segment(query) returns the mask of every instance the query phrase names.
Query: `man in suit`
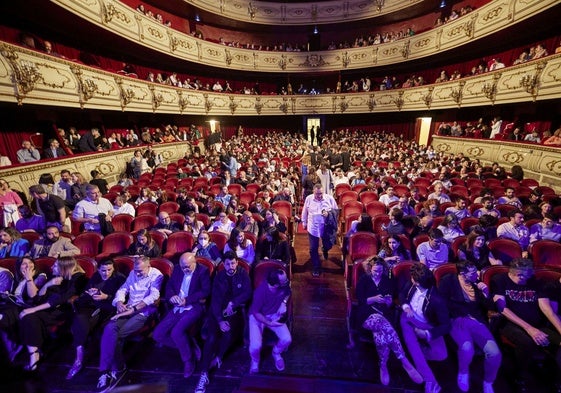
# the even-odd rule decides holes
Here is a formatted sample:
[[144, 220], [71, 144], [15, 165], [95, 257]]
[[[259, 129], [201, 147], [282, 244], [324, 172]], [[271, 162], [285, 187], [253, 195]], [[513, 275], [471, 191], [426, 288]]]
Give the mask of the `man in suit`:
[[95, 139], [99, 138], [100, 134], [99, 130], [96, 128], [92, 128], [91, 131], [85, 133], [80, 139], [78, 143], [78, 148], [80, 152], [93, 152], [99, 150], [95, 143]]
[[49, 148], [45, 149], [44, 154], [45, 158], [56, 158], [66, 156], [66, 152], [61, 148], [59, 142], [55, 139], [50, 139], [49, 142]]
[[30, 253], [33, 258], [46, 257], [46, 256], [55, 258], [62, 257], [69, 257], [77, 255], [80, 253], [79, 248], [74, 245], [69, 238], [61, 237], [57, 226], [52, 225], [47, 227], [44, 237], [41, 238], [34, 242]]
[[184, 253], [179, 260], [179, 265], [175, 268], [169, 281], [166, 286], [165, 301], [172, 307], [153, 332], [153, 339], [161, 345], [177, 348], [184, 363], [184, 378], [191, 377], [195, 367], [193, 352], [194, 344], [189, 336], [189, 331], [204, 315], [204, 303], [209, 295], [211, 288], [209, 271], [204, 265], [198, 264], [194, 253]]

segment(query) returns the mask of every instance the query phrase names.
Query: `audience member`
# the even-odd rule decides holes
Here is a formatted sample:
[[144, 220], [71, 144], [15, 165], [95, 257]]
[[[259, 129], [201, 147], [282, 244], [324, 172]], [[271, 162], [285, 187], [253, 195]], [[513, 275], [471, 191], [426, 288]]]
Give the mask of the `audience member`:
[[60, 235], [59, 229], [56, 225], [47, 226], [44, 236], [36, 241], [34, 243], [30, 250], [30, 254], [33, 258], [46, 257], [60, 258], [63, 257], [73, 257], [80, 254], [80, 249], [74, 245], [70, 239]]
[[32, 145], [30, 141], [24, 140], [22, 143], [22, 148], [18, 150], [16, 154], [18, 159], [18, 162], [22, 163], [35, 162], [40, 160], [41, 158], [39, 151]]

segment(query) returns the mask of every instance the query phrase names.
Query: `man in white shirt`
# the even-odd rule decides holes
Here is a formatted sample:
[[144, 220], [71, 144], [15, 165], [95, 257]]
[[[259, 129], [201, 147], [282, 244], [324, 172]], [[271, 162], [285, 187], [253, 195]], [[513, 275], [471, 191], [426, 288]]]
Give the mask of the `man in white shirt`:
[[383, 203], [388, 207], [392, 202], [396, 202], [399, 201], [399, 197], [395, 194], [394, 189], [392, 186], [388, 186], [385, 193], [379, 197], [379, 201]]
[[[319, 255], [319, 244], [320, 238], [324, 235], [325, 221], [331, 211], [338, 212], [338, 207], [334, 198], [330, 195], [323, 193], [322, 185], [318, 183], [314, 187], [313, 194], [307, 196], [303, 206], [302, 217], [303, 228], [307, 230], [309, 236], [310, 250], [310, 256], [312, 261], [313, 269], [312, 273], [314, 277], [319, 277], [321, 269], [321, 261]], [[324, 247], [323, 251], [325, 259], [327, 259], [327, 251]]]
[[506, 223], [499, 225], [497, 229], [497, 237], [502, 238], [510, 239], [520, 244], [522, 251], [522, 258], [528, 258], [528, 253], [527, 249], [530, 242], [529, 230], [524, 224], [524, 215], [521, 210], [516, 209], [509, 212], [508, 215], [510, 221]]
[[98, 187], [89, 183], [86, 187], [86, 198], [77, 203], [73, 212], [73, 219], [78, 222], [83, 223], [85, 231], [91, 231], [101, 233], [101, 227], [99, 219], [99, 214], [105, 214], [108, 221], [109, 221], [113, 215], [113, 207], [110, 201], [102, 197]]

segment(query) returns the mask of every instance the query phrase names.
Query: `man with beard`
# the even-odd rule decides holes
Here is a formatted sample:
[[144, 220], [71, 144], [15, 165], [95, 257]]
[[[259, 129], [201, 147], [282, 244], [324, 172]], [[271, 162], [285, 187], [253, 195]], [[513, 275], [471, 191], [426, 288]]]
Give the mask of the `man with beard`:
[[33, 245], [30, 253], [33, 258], [46, 257], [51, 257], [55, 258], [62, 257], [71, 257], [80, 254], [79, 248], [74, 245], [69, 238], [61, 237], [57, 226], [52, 225], [47, 227], [46, 231], [44, 236], [36, 241]]
[[71, 178], [71, 174], [69, 170], [63, 169], [60, 174], [60, 180], [54, 184], [53, 189], [53, 194], [54, 194], [64, 200], [67, 206], [72, 209], [75, 206], [76, 202], [72, 197], [71, 189], [73, 184]]
[[28, 205], [22, 205], [18, 207], [18, 209], [21, 218], [16, 222], [15, 227], [19, 232], [30, 231], [34, 231], [38, 233], [43, 233], [45, 229], [45, 221], [43, 216], [36, 214], [35, 215]]
[[238, 265], [235, 252], [229, 251], [224, 254], [224, 269], [217, 274], [213, 284], [210, 309], [207, 320], [207, 336], [203, 350], [201, 364], [201, 375], [194, 393], [205, 393], [209, 381], [208, 372], [211, 367], [220, 367], [224, 355], [233, 343], [242, 337], [244, 325], [244, 316], [243, 309], [250, 299], [252, 290], [248, 272], [242, 267]]
[[60, 197], [47, 193], [41, 185], [34, 185], [29, 188], [29, 192], [34, 199], [36, 203], [38, 213], [44, 217], [47, 226], [53, 225], [60, 229], [61, 229], [65, 222], [67, 216], [65, 203]]

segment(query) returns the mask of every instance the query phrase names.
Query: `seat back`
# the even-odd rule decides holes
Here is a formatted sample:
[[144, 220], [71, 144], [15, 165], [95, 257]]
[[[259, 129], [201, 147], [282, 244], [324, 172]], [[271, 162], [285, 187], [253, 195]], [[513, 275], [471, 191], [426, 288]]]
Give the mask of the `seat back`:
[[494, 257], [502, 261], [504, 265], [508, 265], [512, 259], [516, 258], [520, 258], [522, 255], [522, 249], [518, 242], [508, 239], [497, 238], [490, 241], [488, 245], [489, 248]]
[[267, 279], [269, 272], [273, 270], [280, 269], [284, 270], [289, 278], [289, 274], [284, 264], [278, 261], [262, 260], [254, 267], [253, 274], [253, 288], [256, 289], [263, 281]]
[[396, 287], [399, 293], [405, 287], [410, 281], [410, 270], [414, 263], [415, 262], [409, 261], [403, 261], [394, 265], [392, 269], [392, 277], [394, 277], [396, 283]]
[[158, 221], [158, 219], [155, 212], [151, 215], [145, 214], [136, 216], [132, 223], [132, 228], [133, 232], [136, 232], [142, 229], [148, 229], [156, 225]]
[[85, 272], [86, 278], [90, 279], [96, 271], [97, 269], [97, 265], [96, 261], [92, 257], [84, 256], [77, 256], [76, 259], [78, 263], [82, 268]]
[[219, 250], [222, 252], [224, 251], [224, 248], [228, 240], [228, 236], [225, 233], [217, 231], [212, 231], [208, 232], [211, 241], [215, 243]]
[[128, 214], [118, 214], [114, 216], [113, 216], [111, 221], [115, 231], [122, 231], [124, 232], [131, 231], [132, 223], [134, 219], [134, 217]]
[[100, 251], [100, 245], [104, 237], [100, 234], [96, 232], [84, 232], [74, 237], [73, 244], [80, 249], [80, 255], [93, 257], [97, 255]]
[[374, 233], [366, 232], [356, 232], [349, 237], [348, 252], [348, 264], [353, 264], [355, 261], [377, 255], [378, 251], [378, 237]]
[[149, 215], [156, 216], [158, 208], [158, 205], [154, 203], [150, 202], [146, 202], [141, 204], [136, 208], [136, 212], [137, 216], [145, 215]]
[[454, 263], [446, 263], [437, 267], [434, 271], [434, 275], [437, 287], [439, 284], [441, 279], [446, 275], [451, 274], [455, 274], [457, 273], [456, 264]]
[[170, 201], [162, 203], [159, 207], [159, 212], [166, 212], [169, 214], [176, 213], [179, 209], [179, 204], [175, 202], [171, 201]]
[[191, 233], [181, 231], [173, 233], [168, 237], [166, 247], [165, 253], [162, 255], [166, 258], [174, 262], [177, 262], [180, 256], [184, 253], [190, 251], [193, 247], [195, 240]]
[[[113, 232], [105, 237], [102, 244], [102, 249], [101, 254], [97, 254], [99, 258], [107, 257], [111, 257], [115, 255], [121, 255], [126, 253], [129, 247], [133, 242], [133, 237], [130, 233], [124, 232]], [[99, 260], [98, 258], [95, 259]]]
[[290, 219], [292, 216], [292, 205], [290, 202], [286, 201], [276, 201], [271, 204], [271, 208], [276, 209], [277, 213], [282, 214], [285, 216]]
[[536, 267], [543, 266], [552, 266], [561, 267], [561, 243], [550, 240], [539, 240], [532, 244], [531, 249], [531, 256], [534, 263]]

